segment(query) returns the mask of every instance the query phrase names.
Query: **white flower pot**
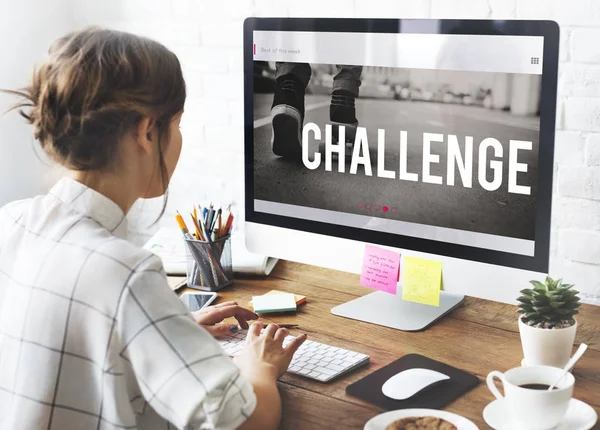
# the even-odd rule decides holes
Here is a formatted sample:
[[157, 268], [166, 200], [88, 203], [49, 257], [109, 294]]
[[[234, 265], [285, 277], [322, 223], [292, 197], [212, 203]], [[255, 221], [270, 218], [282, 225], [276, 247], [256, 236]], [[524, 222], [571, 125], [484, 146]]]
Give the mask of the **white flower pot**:
[[574, 342], [577, 326], [577, 321], [571, 327], [556, 329], [545, 329], [530, 326], [526, 324], [519, 317], [519, 328], [522, 346], [526, 365], [544, 365], [556, 367], [563, 367], [569, 360]]

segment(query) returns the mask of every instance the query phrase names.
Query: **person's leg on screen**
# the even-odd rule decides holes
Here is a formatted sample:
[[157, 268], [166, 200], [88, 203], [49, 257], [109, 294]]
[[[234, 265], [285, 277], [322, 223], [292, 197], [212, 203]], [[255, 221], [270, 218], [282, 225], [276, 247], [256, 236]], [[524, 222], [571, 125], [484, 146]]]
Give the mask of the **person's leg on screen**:
[[276, 155], [284, 157], [299, 157], [301, 153], [301, 139], [302, 127], [305, 113], [304, 98], [306, 88], [309, 82], [312, 70], [308, 63], [295, 63], [277, 62], [276, 67], [276, 85], [271, 112], [272, 136], [271, 142], [273, 151]]
[[361, 84], [362, 66], [347, 66], [337, 65], [337, 72], [333, 82], [331, 103], [330, 106], [330, 117], [333, 127], [333, 137], [336, 142], [338, 139], [338, 134], [339, 126], [345, 126], [345, 141], [351, 145], [354, 141], [358, 124], [355, 111], [355, 100], [359, 95], [359, 88]]

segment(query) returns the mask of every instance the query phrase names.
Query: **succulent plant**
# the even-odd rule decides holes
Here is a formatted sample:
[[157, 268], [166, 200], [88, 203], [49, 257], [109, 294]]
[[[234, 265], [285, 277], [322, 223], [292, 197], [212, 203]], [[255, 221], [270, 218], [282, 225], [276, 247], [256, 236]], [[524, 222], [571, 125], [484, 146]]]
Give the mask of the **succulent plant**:
[[521, 295], [517, 300], [519, 303], [519, 311], [523, 322], [531, 326], [542, 328], [562, 328], [570, 326], [575, 323], [574, 316], [578, 313], [577, 309], [580, 305], [579, 291], [572, 289], [573, 285], [562, 283], [562, 279], [555, 280], [547, 276], [544, 283], [533, 280], [529, 282], [533, 285], [533, 288], [520, 291]]

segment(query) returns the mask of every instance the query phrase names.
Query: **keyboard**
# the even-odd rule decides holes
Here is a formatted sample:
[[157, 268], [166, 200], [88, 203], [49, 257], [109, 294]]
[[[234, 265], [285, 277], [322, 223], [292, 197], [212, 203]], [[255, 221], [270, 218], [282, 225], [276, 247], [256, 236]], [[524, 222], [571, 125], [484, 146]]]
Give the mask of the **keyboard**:
[[[367, 355], [328, 345], [309, 340], [306, 340], [296, 352], [287, 371], [291, 373], [322, 382], [328, 382], [342, 375], [370, 362], [370, 357]], [[235, 356], [242, 350], [246, 338], [247, 330], [240, 329], [237, 333], [223, 337], [216, 338], [223, 348], [230, 356]], [[283, 345], [286, 346], [295, 337], [288, 335], [284, 340]]]

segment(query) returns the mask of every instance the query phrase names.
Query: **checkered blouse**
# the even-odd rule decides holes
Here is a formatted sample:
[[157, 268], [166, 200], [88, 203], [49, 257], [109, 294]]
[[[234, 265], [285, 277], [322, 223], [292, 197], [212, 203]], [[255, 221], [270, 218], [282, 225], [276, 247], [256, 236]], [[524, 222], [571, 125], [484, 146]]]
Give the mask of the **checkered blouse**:
[[244, 422], [257, 405], [252, 388], [209, 333], [197, 325], [182, 303], [169, 289], [161, 260], [123, 239], [127, 230], [125, 216], [119, 207], [106, 197], [72, 179], [61, 179], [47, 195], [9, 204], [0, 210], [0, 430], [79, 429], [232, 429]]

